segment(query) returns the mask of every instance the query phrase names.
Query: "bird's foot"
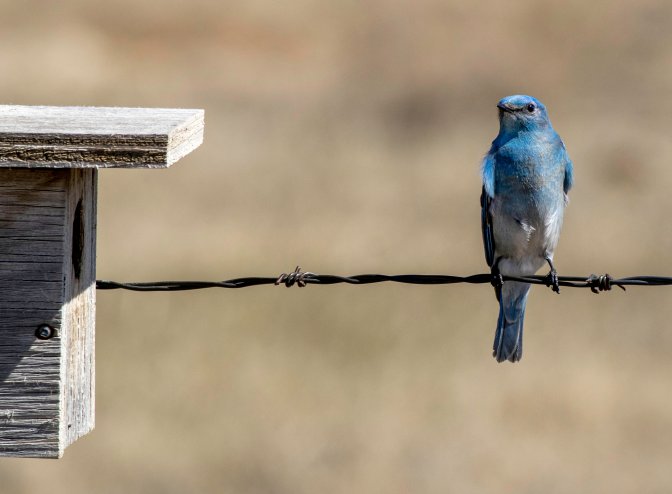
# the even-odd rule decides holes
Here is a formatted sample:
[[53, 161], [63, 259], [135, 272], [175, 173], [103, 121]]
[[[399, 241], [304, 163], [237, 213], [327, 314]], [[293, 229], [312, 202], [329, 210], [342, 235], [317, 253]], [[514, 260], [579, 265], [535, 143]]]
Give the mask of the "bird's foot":
[[553, 292], [560, 293], [560, 290], [558, 276], [557, 272], [555, 269], [551, 269], [546, 278], [546, 286], [552, 287]]
[[504, 283], [503, 277], [499, 271], [495, 272], [491, 272], [491, 285], [496, 289], [501, 289]]
[[504, 283], [503, 277], [498, 268], [496, 263], [491, 270], [491, 284], [494, 288], [496, 297], [498, 301], [501, 299], [501, 294]]
[[500, 259], [497, 259], [493, 264], [491, 268], [491, 284], [497, 291], [501, 290], [504, 283], [503, 277], [499, 269], [498, 265]]

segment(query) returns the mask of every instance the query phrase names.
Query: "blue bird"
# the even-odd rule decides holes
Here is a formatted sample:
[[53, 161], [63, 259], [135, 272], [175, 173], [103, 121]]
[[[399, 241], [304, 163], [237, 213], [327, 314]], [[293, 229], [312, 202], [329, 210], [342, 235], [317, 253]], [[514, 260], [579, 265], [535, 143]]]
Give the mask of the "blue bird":
[[518, 276], [534, 275], [546, 262], [549, 266], [548, 285], [559, 293], [557, 274], [553, 262], [554, 251], [557, 245], [562, 224], [564, 209], [568, 202], [567, 194], [573, 183], [573, 166], [562, 140], [552, 127], [545, 106], [535, 98], [523, 94], [504, 97], [498, 104], [500, 130], [482, 164], [481, 222], [486, 261], [491, 269], [496, 294], [500, 307], [492, 355], [500, 362], [507, 360], [515, 362], [521, 359], [524, 315], [530, 284], [519, 282], [501, 282], [501, 275]]

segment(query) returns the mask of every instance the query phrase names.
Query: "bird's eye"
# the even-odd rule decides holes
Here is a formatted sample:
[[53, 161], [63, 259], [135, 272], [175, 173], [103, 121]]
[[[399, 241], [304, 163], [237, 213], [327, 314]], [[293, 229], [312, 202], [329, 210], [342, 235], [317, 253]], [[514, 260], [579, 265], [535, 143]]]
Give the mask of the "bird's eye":
[[533, 113], [535, 111], [536, 107], [533, 103], [531, 103], [527, 105], [527, 108], [526, 108], [529, 113]]

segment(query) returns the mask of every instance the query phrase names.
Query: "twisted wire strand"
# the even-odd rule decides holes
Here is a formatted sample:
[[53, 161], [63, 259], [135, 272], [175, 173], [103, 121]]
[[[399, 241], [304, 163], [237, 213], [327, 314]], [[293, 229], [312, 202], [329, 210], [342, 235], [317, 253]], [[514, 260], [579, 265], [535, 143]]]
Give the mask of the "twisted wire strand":
[[[349, 276], [343, 276], [305, 272], [298, 266], [294, 271], [274, 277], [247, 277], [221, 281], [166, 281], [125, 283], [107, 280], [97, 280], [96, 285], [97, 290], [108, 290], [121, 289], [135, 291], [184, 291], [211, 288], [242, 288], [263, 285], [277, 285], [305, 287], [312, 284], [319, 285], [345, 284], [362, 285], [385, 282], [424, 285], [440, 285], [464, 283], [471, 284], [492, 284], [496, 282], [492, 274], [478, 274], [467, 276], [424, 274], [407, 274], [397, 275], [375, 274], [364, 274]], [[622, 278], [614, 278], [608, 274], [600, 275], [592, 274], [586, 277], [568, 276], [558, 276], [559, 286], [578, 288], [590, 288], [593, 293], [611, 290], [614, 285], [624, 290], [628, 286], [672, 286], [672, 277], [654, 276], [645, 275]], [[547, 286], [551, 286], [547, 276], [532, 275], [522, 277], [502, 276], [503, 281], [515, 281]]]

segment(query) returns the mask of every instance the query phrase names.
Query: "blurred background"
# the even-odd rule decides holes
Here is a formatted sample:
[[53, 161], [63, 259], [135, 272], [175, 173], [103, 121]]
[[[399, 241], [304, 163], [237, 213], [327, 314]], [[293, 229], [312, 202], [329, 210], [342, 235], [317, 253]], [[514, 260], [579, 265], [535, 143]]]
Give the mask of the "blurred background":
[[[205, 144], [169, 170], [102, 170], [99, 182], [98, 277], [123, 281], [271, 276], [295, 268], [344, 275], [366, 272], [469, 274], [486, 271], [479, 223], [480, 161], [497, 132], [496, 102], [506, 94], [529, 93], [543, 100], [574, 161], [576, 180], [556, 260], [561, 275], [672, 275], [672, 233], [668, 214], [672, 206], [672, 2], [648, 0], [614, 2], [544, 1], [373, 0], [366, 2], [319, 0], [63, 1], [0, 1], [0, 102], [4, 104], [90, 105], [205, 108]], [[498, 364], [490, 357], [498, 306], [489, 286], [404, 286], [255, 288], [168, 294], [99, 292], [97, 327], [97, 428], [68, 449], [60, 461], [0, 459], [1, 493], [297, 493], [670, 492], [672, 445], [672, 291], [667, 288], [636, 288], [596, 296], [585, 290], [533, 289], [528, 306], [524, 358], [519, 364]]]

